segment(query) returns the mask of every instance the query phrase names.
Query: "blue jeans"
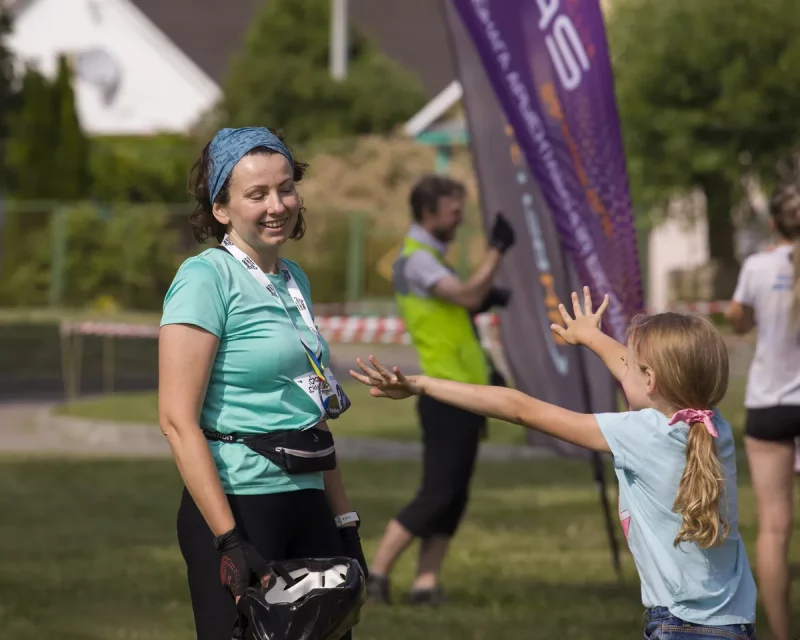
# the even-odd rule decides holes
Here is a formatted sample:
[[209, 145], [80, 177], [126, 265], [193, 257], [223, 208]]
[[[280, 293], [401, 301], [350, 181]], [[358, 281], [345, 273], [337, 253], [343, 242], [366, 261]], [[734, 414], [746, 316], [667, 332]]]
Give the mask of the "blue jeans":
[[666, 607], [654, 607], [645, 613], [645, 625], [644, 640], [756, 640], [755, 628], [754, 624], [738, 624], [718, 626], [710, 626], [700, 625], [684, 621], [672, 615]]

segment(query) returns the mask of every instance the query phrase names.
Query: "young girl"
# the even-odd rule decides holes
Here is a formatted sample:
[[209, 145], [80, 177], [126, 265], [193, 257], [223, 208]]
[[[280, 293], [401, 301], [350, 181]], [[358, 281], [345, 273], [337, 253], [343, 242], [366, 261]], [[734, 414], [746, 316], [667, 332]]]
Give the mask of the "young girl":
[[404, 376], [396, 366], [391, 372], [370, 355], [371, 367], [358, 359], [363, 375], [351, 370], [352, 377], [369, 386], [373, 397], [399, 399], [423, 394], [476, 413], [518, 424], [596, 451], [612, 453], [620, 488], [620, 519], [641, 579], [646, 624], [644, 637], [652, 640], [755, 639], [756, 588], [738, 527], [735, 450], [731, 427], [714, 407], [727, 391], [729, 368], [726, 344], [711, 323], [703, 318], [670, 313], [636, 317], [629, 329], [627, 348], [601, 332], [599, 325], [609, 297], [593, 314], [589, 289], [584, 287], [584, 311], [575, 292], [572, 296], [574, 319], [559, 305], [565, 326], [552, 325], [552, 330], [569, 344], [586, 346], [597, 354], [623, 386], [631, 412], [580, 415], [510, 389], [466, 384], [419, 376]]

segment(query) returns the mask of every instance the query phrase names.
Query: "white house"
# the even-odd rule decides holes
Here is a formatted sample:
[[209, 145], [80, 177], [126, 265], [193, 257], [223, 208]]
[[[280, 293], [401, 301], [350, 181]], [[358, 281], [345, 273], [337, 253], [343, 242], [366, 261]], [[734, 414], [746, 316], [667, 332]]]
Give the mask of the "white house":
[[180, 49], [130, 0], [29, 0], [15, 3], [13, 31], [8, 43], [20, 65], [32, 65], [47, 75], [54, 75], [59, 54], [67, 54], [72, 61], [76, 76], [75, 87], [78, 112], [82, 125], [89, 134], [123, 134], [146, 135], [162, 132], [183, 132], [192, 126], [202, 114], [216, 102], [220, 94], [219, 86]]

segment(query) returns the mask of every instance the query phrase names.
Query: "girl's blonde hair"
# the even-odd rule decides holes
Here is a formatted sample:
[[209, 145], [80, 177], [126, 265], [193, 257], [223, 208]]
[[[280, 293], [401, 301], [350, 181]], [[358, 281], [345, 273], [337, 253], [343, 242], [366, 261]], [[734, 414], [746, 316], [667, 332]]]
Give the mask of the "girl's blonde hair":
[[[719, 403], [726, 393], [729, 377], [729, 364], [727, 348], [721, 335], [710, 321], [705, 318], [674, 313], [635, 317], [627, 333], [637, 365], [653, 370], [657, 392], [676, 410], [685, 409], [710, 410]], [[728, 535], [729, 525], [720, 512], [720, 502], [724, 494], [725, 482], [723, 469], [718, 457], [714, 439], [702, 422], [691, 424], [686, 449], [686, 464], [672, 509], [682, 517], [682, 524], [674, 543], [693, 542], [703, 549], [722, 543]]]
[[800, 187], [794, 179], [778, 185], [773, 193], [770, 203], [770, 210], [776, 229], [781, 236], [793, 243], [792, 256], [792, 262], [794, 270], [792, 293], [792, 322], [796, 328], [800, 328]]

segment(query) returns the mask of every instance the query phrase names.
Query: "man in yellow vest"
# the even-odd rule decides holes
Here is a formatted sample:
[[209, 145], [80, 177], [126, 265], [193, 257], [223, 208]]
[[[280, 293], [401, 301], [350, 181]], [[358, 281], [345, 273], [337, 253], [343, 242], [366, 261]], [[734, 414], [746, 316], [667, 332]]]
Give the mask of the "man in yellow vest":
[[[443, 259], [462, 219], [465, 191], [462, 184], [447, 177], [433, 175], [423, 177], [412, 190], [410, 199], [413, 221], [400, 255], [394, 265], [394, 286], [400, 311], [419, 357], [421, 370], [425, 375], [476, 384], [488, 384], [489, 365], [473, 326], [471, 314], [486, 306], [486, 300], [502, 298], [492, 287], [492, 281], [504, 254], [514, 243], [514, 232], [502, 214], [497, 215], [489, 239], [489, 251], [477, 271], [467, 281], [461, 281]], [[410, 596], [410, 603], [436, 605], [445, 599], [437, 581], [444, 558], [465, 510], [481, 433], [485, 428], [485, 418], [423, 396], [417, 406], [423, 437], [423, 472], [421, 486], [415, 498], [388, 525], [376, 555], [371, 564], [367, 588], [370, 601], [390, 604], [389, 573], [396, 560], [416, 537], [421, 541], [418, 572]]]

